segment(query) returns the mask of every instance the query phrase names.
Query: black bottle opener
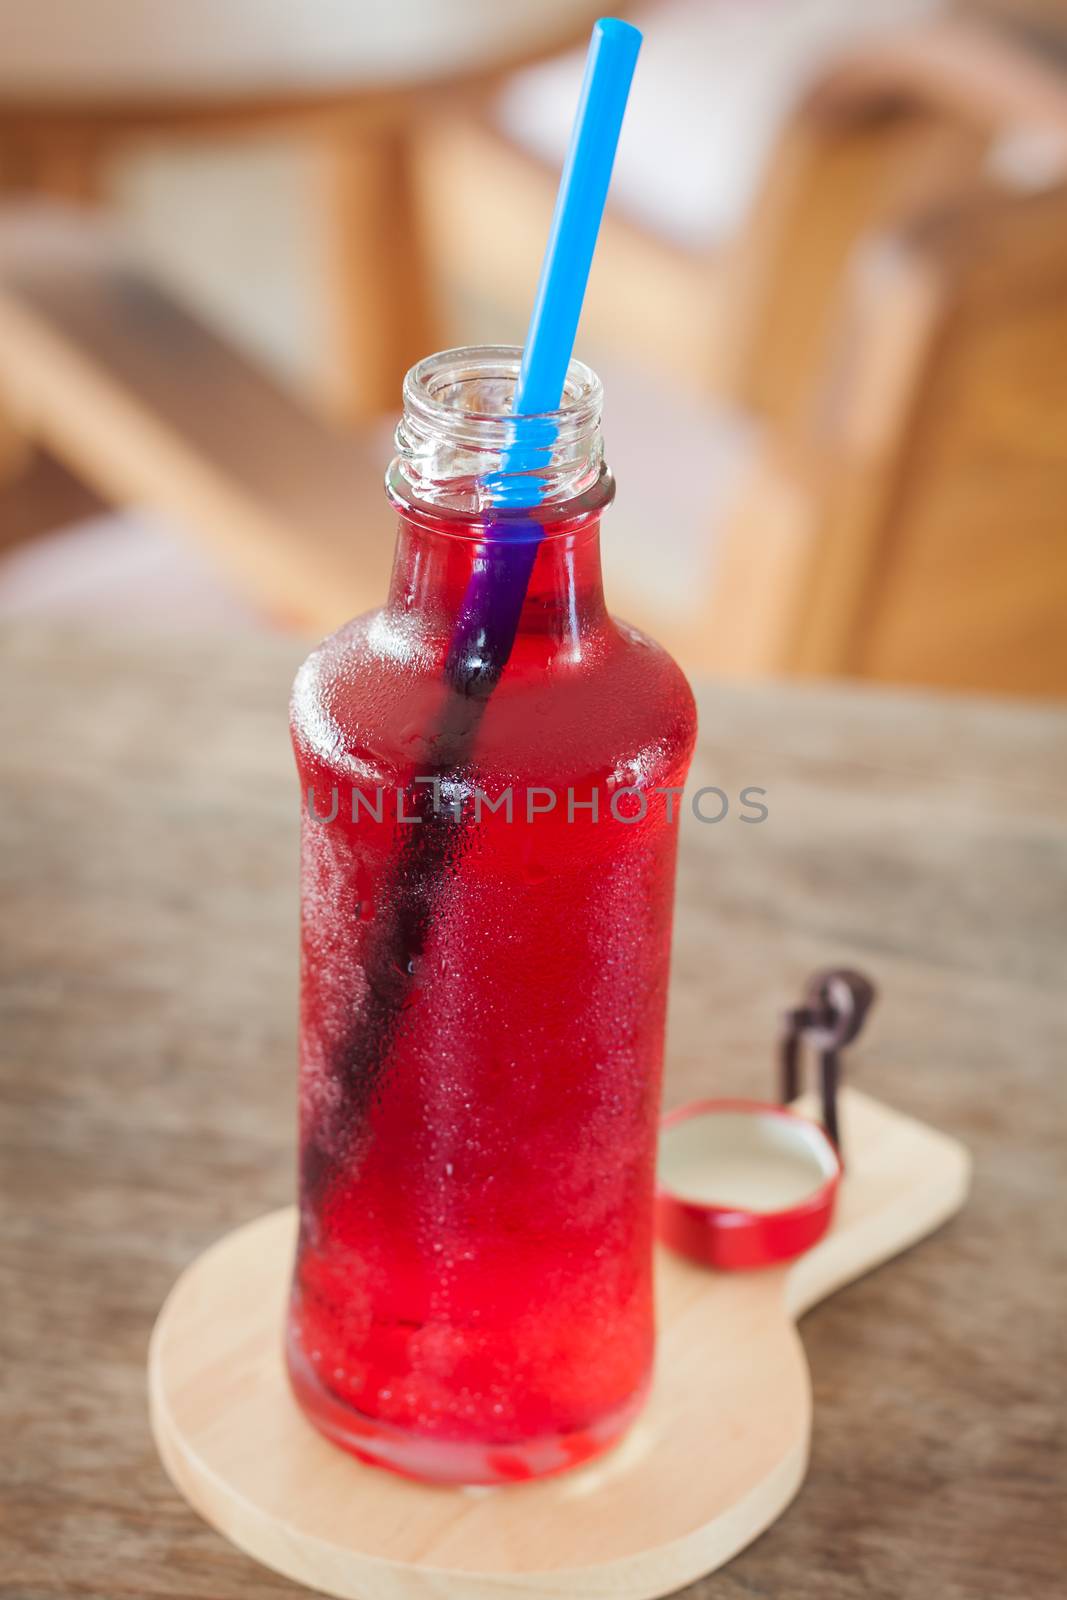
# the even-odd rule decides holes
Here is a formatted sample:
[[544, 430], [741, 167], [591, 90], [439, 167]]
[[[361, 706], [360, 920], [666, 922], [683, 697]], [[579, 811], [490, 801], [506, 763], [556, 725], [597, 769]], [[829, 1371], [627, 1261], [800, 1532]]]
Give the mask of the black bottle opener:
[[785, 1013], [785, 1024], [780, 1046], [780, 1096], [783, 1104], [790, 1104], [801, 1092], [801, 1048], [805, 1043], [818, 1058], [823, 1125], [840, 1154], [841, 1147], [837, 1110], [837, 1097], [841, 1074], [840, 1051], [857, 1037], [876, 998], [875, 986], [860, 973], [845, 969], [816, 973], [809, 981], [802, 1004]]

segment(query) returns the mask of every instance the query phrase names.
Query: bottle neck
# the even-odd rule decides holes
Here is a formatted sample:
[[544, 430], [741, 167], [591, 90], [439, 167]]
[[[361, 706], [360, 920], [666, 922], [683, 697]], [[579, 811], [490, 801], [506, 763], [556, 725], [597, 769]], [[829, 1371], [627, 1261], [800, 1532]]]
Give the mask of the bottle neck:
[[[495, 596], [511, 597], [516, 650], [545, 664], [577, 661], [608, 621], [602, 585], [599, 536], [601, 507], [578, 506], [571, 515], [559, 515], [569, 508], [557, 507], [554, 519], [537, 542], [502, 538], [494, 528], [478, 527], [426, 509], [405, 508], [399, 516], [396, 549], [387, 609], [392, 624], [414, 630], [431, 649], [445, 648], [462, 634], [478, 586], [490, 586]], [[476, 633], [469, 643], [476, 650], [480, 641]]]
[[537, 416], [517, 415], [513, 408], [522, 350], [494, 346], [445, 351], [420, 362], [404, 379], [404, 414], [396, 434], [397, 453], [387, 477], [387, 490], [401, 517], [389, 607], [391, 621], [428, 648], [444, 650], [445, 680], [467, 697], [486, 697], [517, 649], [532, 663], [580, 659], [586, 643], [606, 622], [599, 561], [599, 516], [613, 496], [613, 481], [604, 464], [600, 424], [602, 393], [597, 376], [579, 362], [570, 363], [559, 409]]

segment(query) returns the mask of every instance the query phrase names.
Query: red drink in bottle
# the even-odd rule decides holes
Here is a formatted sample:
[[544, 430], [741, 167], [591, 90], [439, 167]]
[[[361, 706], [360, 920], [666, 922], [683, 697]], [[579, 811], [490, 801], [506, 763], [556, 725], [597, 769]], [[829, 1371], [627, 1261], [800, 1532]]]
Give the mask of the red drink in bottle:
[[537, 520], [507, 509], [508, 416], [519, 352], [477, 349], [429, 358], [411, 373], [389, 490], [399, 512], [397, 554], [386, 608], [350, 623], [313, 652], [295, 683], [291, 724], [304, 801], [302, 875], [301, 1221], [289, 1330], [289, 1371], [298, 1400], [321, 1431], [359, 1455], [422, 1477], [489, 1483], [547, 1473], [581, 1461], [614, 1442], [641, 1404], [652, 1362], [652, 1201], [678, 813], [695, 734], [693, 699], [678, 666], [651, 640], [608, 617], [601, 590], [598, 522], [614, 491], [600, 454], [598, 380], [575, 362], [541, 475]]

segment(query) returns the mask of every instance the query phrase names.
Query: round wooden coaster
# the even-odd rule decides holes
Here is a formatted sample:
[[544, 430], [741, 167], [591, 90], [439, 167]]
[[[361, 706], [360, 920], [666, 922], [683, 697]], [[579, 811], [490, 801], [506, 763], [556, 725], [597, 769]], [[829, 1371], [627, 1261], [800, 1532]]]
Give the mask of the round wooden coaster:
[[655, 1379], [646, 1411], [618, 1449], [585, 1468], [547, 1480], [492, 1489], [459, 1489], [420, 1485], [359, 1462], [329, 1444], [307, 1424], [289, 1393], [282, 1356], [282, 1328], [296, 1222], [291, 1209], [266, 1216], [228, 1235], [192, 1264], [177, 1282], [157, 1321], [148, 1358], [152, 1426], [163, 1462], [176, 1486], [208, 1521], [262, 1564], [343, 1600], [409, 1600], [424, 1596], [487, 1600], [516, 1595], [568, 1600], [608, 1596], [639, 1600], [667, 1593], [720, 1566], [773, 1521], [800, 1487], [807, 1461], [811, 1403], [807, 1368], [794, 1323], [803, 1309], [930, 1231], [962, 1204], [968, 1183], [969, 1158], [958, 1144], [849, 1090], [841, 1103], [848, 1167], [832, 1232], [790, 1267], [750, 1274], [718, 1275], [662, 1252], [658, 1260], [659, 1336]]

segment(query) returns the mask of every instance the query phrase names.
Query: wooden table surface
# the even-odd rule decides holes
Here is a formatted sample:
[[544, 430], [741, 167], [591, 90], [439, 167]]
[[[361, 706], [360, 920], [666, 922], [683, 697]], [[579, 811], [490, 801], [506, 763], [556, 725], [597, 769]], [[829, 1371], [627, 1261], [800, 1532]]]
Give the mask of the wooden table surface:
[[[857, 964], [878, 981], [883, 999], [852, 1067], [856, 1084], [966, 1140], [977, 1161], [971, 1205], [939, 1234], [810, 1313], [802, 1325], [816, 1392], [813, 1458], [807, 1484], [781, 1521], [723, 1571], [687, 1591], [705, 1597], [1041, 1600], [1063, 1576], [1055, 1421], [1061, 1407], [1063, 1222], [1056, 1205], [1065, 1095], [1063, 949], [1067, 908], [1067, 714], [1057, 710], [836, 688], [708, 687], [701, 693], [702, 737], [694, 779], [735, 792], [748, 783], [768, 790], [764, 825], [684, 823], [669, 1051], [668, 1101], [703, 1092], [769, 1093], [775, 1016], [815, 966]], [[0, 1051], [3, 1085], [2, 1321], [0, 1594], [12, 1597], [271, 1597], [300, 1592], [250, 1562], [195, 1518], [163, 1476], [148, 1433], [144, 1389], [145, 1346], [159, 1304], [181, 1267], [224, 1231], [293, 1195], [297, 798], [287, 743], [285, 698], [300, 649], [291, 639], [116, 640], [36, 627], [0, 637], [0, 869], [3, 886]]]

